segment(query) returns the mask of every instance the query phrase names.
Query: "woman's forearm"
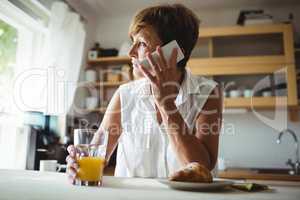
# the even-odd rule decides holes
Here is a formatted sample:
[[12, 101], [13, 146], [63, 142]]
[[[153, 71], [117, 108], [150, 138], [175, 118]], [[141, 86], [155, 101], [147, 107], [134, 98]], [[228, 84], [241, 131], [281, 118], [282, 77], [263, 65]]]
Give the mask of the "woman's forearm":
[[109, 137], [108, 144], [106, 150], [106, 158], [107, 162], [109, 161], [114, 151], [115, 150], [118, 143], [118, 140], [120, 136], [118, 135], [114, 135], [110, 134]]
[[99, 128], [96, 135], [95, 140], [100, 139], [101, 130], [109, 131], [108, 132], [109, 136], [106, 151], [106, 161], [108, 162], [112, 155], [118, 143], [119, 138], [122, 132], [121, 119], [121, 108], [120, 97], [120, 93], [119, 89], [118, 89], [113, 96], [109, 104]]
[[167, 130], [168, 136], [170, 140], [173, 149], [176, 153], [178, 161], [183, 165], [185, 165], [191, 162], [198, 162], [206, 166], [208, 169], [212, 169], [209, 153], [205, 145], [193, 134], [188, 132], [188, 127], [184, 120], [177, 109], [176, 104], [168, 104], [168, 106], [164, 108], [159, 108], [162, 118]]
[[[108, 139], [108, 143], [106, 149], [106, 154], [105, 159], [107, 162], [108, 163], [117, 145], [118, 141], [120, 135], [112, 132], [113, 131], [109, 131]], [[100, 142], [101, 134], [104, 134], [103, 130], [102, 132], [102, 127], [100, 127], [95, 134], [92, 141], [91, 140], [91, 144], [99, 144]]]

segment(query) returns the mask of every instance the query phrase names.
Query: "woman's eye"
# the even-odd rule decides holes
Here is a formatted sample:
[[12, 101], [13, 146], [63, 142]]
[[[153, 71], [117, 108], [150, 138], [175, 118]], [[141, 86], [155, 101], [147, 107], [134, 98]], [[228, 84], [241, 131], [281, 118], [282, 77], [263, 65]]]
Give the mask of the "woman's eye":
[[148, 45], [144, 42], [140, 42], [140, 46], [145, 47]]

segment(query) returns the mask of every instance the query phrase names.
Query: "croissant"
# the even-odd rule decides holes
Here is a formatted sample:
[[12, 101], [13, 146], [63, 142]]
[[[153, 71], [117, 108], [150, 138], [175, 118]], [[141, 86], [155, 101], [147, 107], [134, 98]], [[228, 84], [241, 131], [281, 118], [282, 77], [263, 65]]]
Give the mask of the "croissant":
[[213, 180], [212, 176], [210, 172], [205, 166], [200, 164], [196, 162], [191, 162], [193, 163], [190, 163], [181, 169], [177, 171], [170, 175], [169, 180], [172, 181], [192, 182], [196, 182], [209, 183], [213, 181]]

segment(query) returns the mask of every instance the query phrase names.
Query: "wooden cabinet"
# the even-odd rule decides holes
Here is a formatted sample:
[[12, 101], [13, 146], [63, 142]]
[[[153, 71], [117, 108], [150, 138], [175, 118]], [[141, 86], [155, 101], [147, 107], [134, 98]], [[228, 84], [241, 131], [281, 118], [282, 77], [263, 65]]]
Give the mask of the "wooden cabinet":
[[[288, 107], [294, 111], [298, 105], [297, 82], [294, 53], [294, 44], [292, 28], [290, 24], [273, 24], [271, 25], [259, 25], [239, 26], [227, 27], [205, 28], [200, 28], [198, 46], [202, 47], [206, 44], [206, 56], [193, 55], [189, 61], [188, 66], [194, 74], [215, 77], [213, 78], [228, 76], [236, 77], [237, 76], [269, 75], [273, 75], [276, 73], [282, 73], [285, 75], [287, 95], [279, 97], [275, 95], [268, 97], [255, 96], [251, 98], [225, 98], [224, 105], [227, 108], [248, 108], [267, 109], [275, 106], [286, 106], [285, 101]], [[260, 42], [267, 48], [264, 51], [260, 46]]]
[[[92, 88], [97, 90], [99, 94], [100, 100], [100, 107], [93, 109], [82, 109], [86, 113], [93, 112], [104, 113], [112, 95], [114, 92], [120, 85], [132, 80], [133, 78], [132, 72], [131, 61], [129, 57], [123, 56], [125, 57], [101, 57], [94, 60], [89, 60], [88, 65], [86, 69], [92, 69], [98, 72], [99, 77], [99, 81], [93, 82], [84, 82], [80, 85], [90, 89]], [[115, 76], [112, 74], [115, 73]]]

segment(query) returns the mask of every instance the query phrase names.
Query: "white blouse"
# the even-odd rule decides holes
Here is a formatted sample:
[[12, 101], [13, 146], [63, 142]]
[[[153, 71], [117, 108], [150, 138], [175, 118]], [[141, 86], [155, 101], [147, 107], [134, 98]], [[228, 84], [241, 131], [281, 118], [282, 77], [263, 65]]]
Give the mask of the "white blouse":
[[[143, 78], [132, 82], [121, 85], [119, 88], [121, 104], [121, 117], [122, 133], [120, 137], [117, 153], [117, 160], [115, 172], [115, 176], [122, 177], [141, 177], [164, 178], [181, 167], [171, 146], [163, 123], [158, 124], [155, 106], [154, 98], [151, 94], [150, 83], [147, 79]], [[217, 84], [215, 81], [200, 76], [192, 75], [190, 71], [186, 68], [184, 79], [180, 87], [179, 92], [175, 100], [175, 104], [179, 112], [185, 121], [191, 133], [195, 124], [197, 115], [201, 110], [208, 98], [208, 97]]]

